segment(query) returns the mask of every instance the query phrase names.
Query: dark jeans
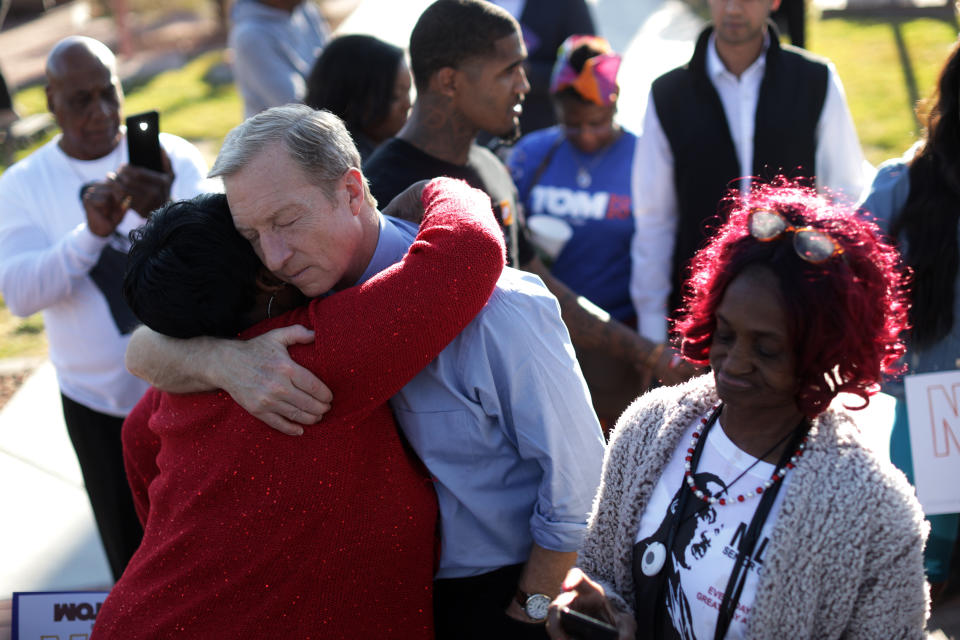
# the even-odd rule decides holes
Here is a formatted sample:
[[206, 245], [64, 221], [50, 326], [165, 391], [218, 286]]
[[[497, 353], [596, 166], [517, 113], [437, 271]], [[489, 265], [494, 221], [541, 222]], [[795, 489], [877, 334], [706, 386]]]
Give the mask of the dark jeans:
[[506, 640], [517, 639], [544, 640], [548, 637], [543, 624], [528, 624], [510, 618], [504, 612], [516, 594], [518, 581], [523, 568], [522, 564], [505, 567], [489, 573], [467, 578], [434, 580], [434, 608], [436, 640]]
[[0, 74], [0, 111], [12, 109], [12, 98], [1, 71]]
[[84, 482], [104, 548], [115, 580], [119, 579], [129, 560], [139, 545], [143, 535], [143, 531], [135, 511], [124, 467], [121, 438], [121, 429], [124, 419], [103, 414], [83, 406], [61, 394], [65, 423], [80, 465]]
[[[2, 72], [0, 72], [0, 110], [13, 109], [12, 101], [12, 97], [4, 78]], [[11, 2], [10, 0], [0, 0], [0, 27], [2, 27], [4, 21]]]

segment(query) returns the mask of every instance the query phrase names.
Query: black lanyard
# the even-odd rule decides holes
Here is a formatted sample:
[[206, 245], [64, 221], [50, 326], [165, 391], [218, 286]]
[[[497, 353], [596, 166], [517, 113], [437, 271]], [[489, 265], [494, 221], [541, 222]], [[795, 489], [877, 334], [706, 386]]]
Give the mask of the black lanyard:
[[[682, 478], [677, 506], [673, 514], [673, 521], [667, 534], [665, 545], [666, 559], [657, 576], [658, 584], [652, 612], [653, 624], [653, 638], [663, 638], [662, 622], [665, 617], [666, 596], [665, 591], [667, 582], [666, 577], [666, 565], [673, 551], [676, 536], [683, 522], [694, 516], [709, 505], [705, 504], [688, 516], [684, 517], [691, 491]], [[691, 471], [695, 470], [703, 450], [703, 444], [710, 429], [716, 422], [719, 416], [721, 408], [717, 407], [712, 413], [691, 455]], [[639, 612], [643, 609], [650, 610], [638, 601], [635, 610]], [[636, 566], [636, 555], [634, 562]]]
[[[719, 610], [714, 640], [723, 640], [734, 617], [747, 577], [749, 562], [753, 555], [762, 530], [777, 495], [783, 484], [783, 478], [764, 492], [745, 535], [741, 538], [735, 563], [726, 587]], [[808, 430], [802, 427], [808, 425], [804, 419], [797, 427], [794, 434], [775, 468], [779, 469], [788, 463]]]
[[[761, 532], [782, 484], [782, 479], [764, 491], [746, 532], [739, 542], [737, 556], [719, 610], [714, 640], [723, 640], [734, 617], [747, 577], [748, 560], [753, 556]], [[666, 551], [668, 559], [672, 553], [676, 536], [682, 523], [710, 504], [706, 504], [686, 518], [682, 518], [691, 492], [684, 477], [681, 481], [680, 495], [671, 527], [667, 536]], [[709, 433], [720, 415], [722, 407], [718, 407], [710, 417], [695, 445], [690, 459], [690, 473], [695, 473]], [[800, 422], [776, 466], [778, 470], [788, 463], [808, 430], [809, 426], [805, 419]], [[666, 597], [664, 590], [666, 583], [661, 568], [661, 577], [654, 611], [655, 637], [662, 638], [659, 626], [665, 615], [661, 608], [666, 606]]]

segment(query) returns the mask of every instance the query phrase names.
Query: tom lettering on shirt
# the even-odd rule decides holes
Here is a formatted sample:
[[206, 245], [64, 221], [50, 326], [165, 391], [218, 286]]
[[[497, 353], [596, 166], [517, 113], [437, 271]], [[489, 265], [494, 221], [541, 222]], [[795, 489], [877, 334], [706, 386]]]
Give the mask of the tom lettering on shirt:
[[629, 195], [615, 194], [605, 191], [589, 191], [556, 186], [536, 185], [531, 192], [531, 215], [545, 214], [577, 220], [628, 219], [632, 214], [631, 200]]

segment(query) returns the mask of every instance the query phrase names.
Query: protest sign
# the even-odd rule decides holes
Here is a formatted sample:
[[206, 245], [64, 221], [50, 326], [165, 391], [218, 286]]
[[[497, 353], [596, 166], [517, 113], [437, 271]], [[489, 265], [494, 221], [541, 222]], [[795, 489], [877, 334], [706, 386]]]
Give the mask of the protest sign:
[[90, 635], [96, 616], [108, 594], [106, 591], [63, 591], [61, 592], [14, 592], [12, 612], [12, 640], [86, 640]]
[[913, 375], [905, 377], [906, 398], [910, 425], [910, 436], [915, 484], [919, 500], [926, 515], [960, 512], [960, 371], [950, 371]]

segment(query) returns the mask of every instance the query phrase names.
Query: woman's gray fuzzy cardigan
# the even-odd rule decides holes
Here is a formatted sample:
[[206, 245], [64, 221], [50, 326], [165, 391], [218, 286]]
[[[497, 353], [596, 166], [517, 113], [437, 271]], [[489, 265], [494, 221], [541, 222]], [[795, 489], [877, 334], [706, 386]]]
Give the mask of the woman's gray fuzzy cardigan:
[[[867, 639], [922, 638], [929, 607], [921, 553], [928, 529], [912, 488], [900, 472], [860, 445], [856, 427], [842, 411], [829, 410], [814, 420], [806, 450], [790, 477], [765, 557], [746, 638], [862, 638]], [[588, 574], [601, 582], [618, 608], [632, 612], [635, 595], [632, 574], [632, 549], [642, 513], [655, 484], [687, 427], [718, 401], [711, 374], [675, 387], [660, 388], [639, 398], [624, 413], [613, 432], [604, 463], [602, 480], [577, 564]]]

